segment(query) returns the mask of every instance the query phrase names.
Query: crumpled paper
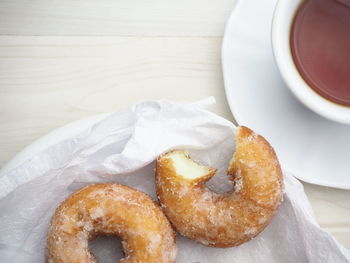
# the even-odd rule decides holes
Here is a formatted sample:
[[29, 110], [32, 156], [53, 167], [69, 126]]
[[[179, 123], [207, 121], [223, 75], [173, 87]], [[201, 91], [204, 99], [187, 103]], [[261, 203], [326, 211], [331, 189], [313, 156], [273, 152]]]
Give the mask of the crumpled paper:
[[[166, 101], [151, 101], [138, 103], [120, 112], [114, 113], [82, 133], [48, 148], [15, 169], [0, 177], [0, 258], [2, 263], [33, 263], [44, 262], [45, 241], [50, 219], [56, 208], [69, 194], [86, 185], [98, 182], [120, 182], [145, 192], [156, 200], [154, 181], [155, 158], [160, 154], [174, 148], [188, 149], [193, 157], [209, 165], [219, 168], [217, 174], [209, 183], [209, 187], [218, 192], [226, 191], [230, 188], [225, 175], [226, 168], [234, 150], [234, 140], [233, 133], [235, 126], [230, 122], [202, 108], [213, 102], [211, 99], [195, 103], [174, 103]], [[315, 220], [309, 203], [300, 183], [290, 175], [284, 174], [285, 189], [284, 200], [270, 224], [262, 233], [252, 240], [238, 247], [221, 249], [206, 247], [178, 235], [177, 239], [178, 253], [176, 262], [180, 263], [199, 262], [203, 263], [252, 262], [350, 262], [350, 253], [330, 235], [321, 229]], [[106, 263], [115, 262], [123, 256], [115, 238], [106, 237], [91, 241], [91, 249], [100, 261]]]

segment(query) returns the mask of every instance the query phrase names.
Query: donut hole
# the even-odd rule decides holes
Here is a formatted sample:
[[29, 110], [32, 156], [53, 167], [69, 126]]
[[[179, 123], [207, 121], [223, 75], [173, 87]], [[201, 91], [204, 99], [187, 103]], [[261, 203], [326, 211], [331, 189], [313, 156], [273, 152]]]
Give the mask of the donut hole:
[[[214, 176], [208, 181], [206, 183], [207, 188], [214, 192], [218, 194], [222, 194], [231, 192], [235, 190], [234, 184], [233, 181], [229, 181], [229, 176], [227, 174], [227, 169], [229, 165], [232, 160], [233, 152], [236, 148], [234, 146], [230, 146], [234, 148], [226, 149], [225, 150], [226, 152], [218, 157], [211, 156], [209, 165], [215, 168], [216, 168], [216, 172]], [[224, 145], [219, 146], [224, 148]]]
[[232, 181], [230, 181], [226, 173], [226, 170], [221, 171], [223, 172], [219, 171], [205, 184], [207, 187], [209, 189], [214, 192], [218, 194], [222, 194], [230, 192], [235, 190], [235, 187]]
[[100, 235], [89, 241], [89, 247], [90, 251], [95, 257], [99, 263], [112, 263], [119, 262], [124, 256], [123, 250], [122, 247], [121, 239], [116, 236], [110, 235]]

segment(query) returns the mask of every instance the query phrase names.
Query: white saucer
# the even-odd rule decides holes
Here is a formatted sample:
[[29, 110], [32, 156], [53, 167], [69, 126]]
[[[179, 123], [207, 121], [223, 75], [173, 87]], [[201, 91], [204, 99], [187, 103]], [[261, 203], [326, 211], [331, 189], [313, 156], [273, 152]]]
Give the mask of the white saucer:
[[227, 23], [222, 50], [223, 71], [227, 98], [232, 112], [238, 123], [250, 127], [268, 139], [275, 148], [284, 169], [303, 181], [315, 184], [345, 189], [350, 189], [350, 125], [345, 125], [330, 121], [310, 111], [295, 99], [285, 85], [275, 64], [272, 52], [270, 36], [272, 16], [276, 0], [240, 0]]

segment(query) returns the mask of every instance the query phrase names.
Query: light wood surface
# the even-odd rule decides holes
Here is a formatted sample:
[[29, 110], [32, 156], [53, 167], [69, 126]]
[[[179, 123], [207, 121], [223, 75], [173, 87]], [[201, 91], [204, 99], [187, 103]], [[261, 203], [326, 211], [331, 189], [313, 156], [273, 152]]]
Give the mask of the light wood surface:
[[217, 36], [222, 36], [225, 23], [234, 6], [235, 0], [222, 0], [218, 1], [208, 0], [45, 0], [0, 0], [0, 34], [13, 35], [60, 35], [83, 36], [87, 35], [100, 36]]
[[[31, 0], [2, 0], [0, 6], [0, 167], [24, 147], [48, 132], [72, 121], [99, 113], [115, 111], [137, 101], [164, 98], [171, 100], [192, 101], [214, 95], [218, 103], [210, 109], [228, 119], [233, 120], [225, 98], [222, 77], [220, 53], [224, 24], [235, 5], [235, 0], [212, 1], [208, 0], [147, 0], [143, 1], [131, 0]], [[308, 184], [304, 184], [305, 190], [312, 204], [316, 218], [322, 227], [333, 234], [345, 247], [350, 248], [350, 191], [332, 189]]]

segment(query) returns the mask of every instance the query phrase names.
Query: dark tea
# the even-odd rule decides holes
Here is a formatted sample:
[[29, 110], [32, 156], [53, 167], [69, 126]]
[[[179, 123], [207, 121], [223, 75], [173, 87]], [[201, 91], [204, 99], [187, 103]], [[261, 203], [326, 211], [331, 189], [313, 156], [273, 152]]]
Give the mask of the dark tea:
[[331, 101], [341, 105], [350, 106], [350, 0], [305, 0], [301, 5], [295, 16], [291, 31], [291, 35], [290, 40], [292, 55], [298, 71], [311, 88], [323, 97]]

